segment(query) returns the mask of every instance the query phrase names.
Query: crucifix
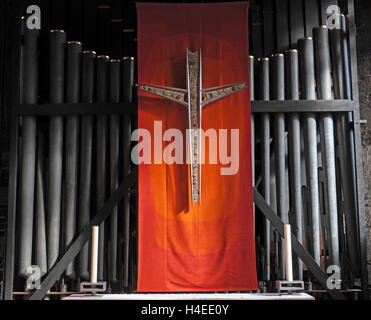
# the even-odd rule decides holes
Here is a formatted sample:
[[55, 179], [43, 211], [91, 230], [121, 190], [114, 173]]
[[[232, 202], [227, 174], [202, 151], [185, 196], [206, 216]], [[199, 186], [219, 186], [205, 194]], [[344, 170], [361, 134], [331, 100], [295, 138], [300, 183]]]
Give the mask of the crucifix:
[[190, 174], [191, 182], [192, 206], [195, 203], [201, 204], [201, 123], [202, 110], [204, 106], [247, 88], [247, 82], [210, 88], [206, 89], [202, 89], [202, 69], [201, 48], [196, 52], [192, 52], [186, 49], [186, 58], [187, 80], [186, 89], [183, 89], [154, 85], [141, 84], [141, 89], [152, 94], [162, 97], [187, 107], [188, 115], [188, 129], [190, 130], [189, 139]]

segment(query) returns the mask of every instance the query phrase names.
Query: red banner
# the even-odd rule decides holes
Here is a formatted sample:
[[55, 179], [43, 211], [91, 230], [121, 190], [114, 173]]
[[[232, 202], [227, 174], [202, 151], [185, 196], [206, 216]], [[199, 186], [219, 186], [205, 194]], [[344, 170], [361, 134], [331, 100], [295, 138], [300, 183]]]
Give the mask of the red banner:
[[[144, 153], [150, 154], [150, 162], [139, 164], [139, 246], [138, 291], [145, 292], [235, 291], [257, 289], [254, 233], [251, 155], [250, 100], [248, 87], [202, 108], [202, 128], [205, 132], [209, 129], [215, 130], [219, 145], [216, 163], [209, 162], [211, 139], [204, 139], [205, 163], [201, 165], [201, 203], [192, 203], [190, 172], [186, 149], [188, 122], [187, 107], [139, 89], [139, 128], [146, 129], [149, 137], [140, 137], [138, 146], [140, 158], [144, 161]], [[188, 4], [138, 3], [138, 85], [147, 84], [187, 89], [186, 49], [196, 53], [201, 48], [202, 68], [202, 88], [211, 88], [226, 85], [247, 82], [249, 78], [248, 49], [248, 2], [234, 2], [230, 3]], [[172, 141], [166, 141], [165, 130], [176, 128], [183, 134], [184, 149], [181, 157], [185, 163], [165, 164], [163, 152]], [[224, 137], [228, 143], [225, 153], [234, 158], [236, 154], [232, 137], [238, 131], [237, 150], [237, 158], [227, 163], [219, 144]], [[223, 169], [229, 168], [230, 174], [222, 175]], [[163, 139], [159, 149], [155, 142]]]

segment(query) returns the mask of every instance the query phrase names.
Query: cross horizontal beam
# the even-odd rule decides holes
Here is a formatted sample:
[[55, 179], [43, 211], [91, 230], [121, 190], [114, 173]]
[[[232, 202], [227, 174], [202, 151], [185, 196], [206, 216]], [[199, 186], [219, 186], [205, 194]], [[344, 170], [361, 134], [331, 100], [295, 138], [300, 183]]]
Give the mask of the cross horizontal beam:
[[[320, 283], [324, 288], [327, 288], [327, 281], [328, 277], [321, 269], [317, 264], [313, 258], [304, 247], [303, 247], [294, 234], [291, 235], [292, 244], [292, 248], [296, 255], [301, 259], [308, 269]], [[258, 208], [265, 216], [279, 233], [284, 238], [284, 223], [280, 218], [268, 204], [260, 193], [259, 193], [255, 187], [253, 190], [254, 194], [254, 200], [255, 204]], [[334, 299], [339, 300], [345, 300], [345, 297], [337, 290], [327, 290], [328, 294]]]
[[88, 241], [91, 235], [91, 228], [94, 226], [98, 226], [110, 216], [115, 206], [123, 199], [127, 192], [129, 187], [133, 185], [137, 180], [137, 169], [128, 175], [119, 186], [116, 191], [114, 191], [104, 205], [86, 227], [81, 232], [77, 238], [73, 242], [60, 260], [50, 271], [42, 283], [40, 289], [37, 289], [31, 296], [29, 300], [41, 300], [60, 277], [67, 267], [79, 253], [83, 247]]
[[292, 112], [299, 113], [332, 112], [352, 112], [356, 110], [358, 106], [357, 101], [347, 100], [287, 100], [283, 101], [251, 101], [251, 112], [256, 113], [281, 113]]

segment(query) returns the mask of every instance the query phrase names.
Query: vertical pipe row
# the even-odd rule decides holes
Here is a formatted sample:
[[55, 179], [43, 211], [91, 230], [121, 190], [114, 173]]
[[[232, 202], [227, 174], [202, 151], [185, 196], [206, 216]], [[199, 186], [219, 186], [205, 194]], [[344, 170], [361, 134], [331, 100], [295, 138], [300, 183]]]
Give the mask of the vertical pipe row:
[[[324, 166], [326, 179], [326, 193], [328, 197], [326, 202], [326, 206], [330, 222], [330, 235], [329, 243], [331, 251], [331, 259], [330, 263], [336, 265], [340, 266], [339, 251], [338, 228], [337, 198], [336, 181], [335, 158], [334, 126], [332, 114], [328, 113], [321, 114], [321, 140], [323, 145], [322, 152], [322, 161]], [[313, 29], [315, 60], [315, 66], [316, 74], [318, 99], [323, 100], [332, 100], [331, 79], [330, 54], [329, 44], [328, 27], [321, 26]]]
[[[21, 276], [28, 277], [29, 268], [34, 262], [41, 267], [42, 276], [55, 266], [61, 251], [67, 250], [76, 236], [76, 227], [81, 232], [90, 221], [92, 199], [91, 194], [93, 155], [93, 136], [94, 118], [90, 115], [83, 116], [67, 116], [65, 126], [63, 116], [51, 116], [49, 120], [49, 134], [46, 142], [43, 132], [37, 133], [36, 117], [24, 116], [21, 121], [20, 180], [19, 200], [20, 204], [19, 221], [20, 232], [18, 270]], [[134, 71], [134, 57], [125, 57], [122, 62], [110, 60], [108, 56], [100, 56], [96, 60], [96, 53], [92, 51], [82, 51], [82, 43], [74, 41], [68, 42], [64, 30], [52, 30], [49, 35], [49, 100], [51, 104], [72, 103], [93, 103], [95, 93], [95, 76], [97, 76], [97, 101], [103, 103], [107, 101], [133, 103]], [[107, 166], [108, 159], [105, 151], [109, 142], [111, 167], [109, 180], [111, 192], [117, 190], [120, 173], [119, 156], [120, 145], [123, 149], [123, 178], [130, 174], [131, 116], [123, 116], [123, 129], [120, 133], [120, 115], [111, 115], [110, 120], [109, 141], [107, 135], [107, 116], [97, 116], [96, 137], [97, 141], [96, 152], [96, 209], [100, 211], [106, 198]], [[38, 53], [37, 49], [38, 31], [25, 29], [22, 49], [21, 104], [37, 104], [38, 84]], [[123, 255], [124, 287], [128, 287], [130, 236], [130, 190], [127, 190], [123, 203], [123, 232], [124, 240]], [[78, 258], [78, 273], [75, 269], [75, 260], [68, 265], [65, 274], [69, 279], [89, 280], [89, 243], [82, 248]], [[111, 219], [110, 264], [110, 281], [117, 281], [117, 262], [118, 220], [116, 207]], [[98, 279], [104, 280], [105, 227], [103, 222], [99, 230]], [[108, 77], [112, 81], [108, 88]], [[48, 150], [43, 143], [48, 143]]]
[[[80, 162], [79, 207], [79, 231], [81, 232], [90, 220], [91, 182], [92, 159], [93, 115], [84, 115], [81, 119], [81, 151]], [[92, 103], [94, 95], [94, 81], [96, 52], [92, 51], [84, 51], [82, 58], [82, 101], [86, 103]], [[84, 280], [89, 280], [89, 243], [86, 243], [82, 249], [79, 256], [79, 277]]]
[[[60, 237], [61, 206], [62, 184], [63, 141], [63, 117], [60, 116], [50, 117], [49, 132], [49, 147], [48, 184], [47, 195], [48, 203], [47, 207], [48, 213], [47, 225], [48, 261], [48, 271], [53, 267], [59, 255]], [[51, 103], [64, 103], [64, 98], [65, 46], [67, 37], [64, 31], [60, 30], [52, 30], [50, 33], [50, 72], [49, 76], [50, 90], [50, 94], [49, 99]]]
[[[79, 146], [78, 142], [79, 122], [79, 118], [76, 116], [68, 116], [66, 120], [65, 153], [65, 175], [64, 179], [65, 183], [64, 198], [65, 205], [64, 209], [65, 231], [64, 244], [66, 249], [71, 244], [76, 232], [77, 189], [78, 169], [78, 154]], [[72, 41], [67, 43], [67, 65], [66, 82], [67, 86], [66, 91], [66, 99], [68, 103], [75, 103], [79, 102], [80, 96], [80, 81], [81, 59], [82, 46], [80, 42]], [[76, 275], [74, 266], [74, 262], [71, 262], [66, 269], [66, 275], [70, 278], [75, 278]]]
[[[278, 213], [285, 225], [289, 223], [288, 212], [286, 209], [286, 196], [287, 194], [285, 180], [285, 171], [286, 167], [285, 160], [285, 117], [283, 113], [276, 113], [274, 117], [274, 142], [276, 182], [277, 214]], [[279, 101], [283, 101], [285, 98], [285, 94], [284, 63], [284, 58], [283, 54], [274, 54], [270, 60], [271, 66], [271, 86], [272, 100]], [[285, 262], [285, 248], [284, 239], [281, 238], [280, 254], [279, 263], [281, 274], [281, 278], [285, 280], [285, 270], [284, 266]]]
[[[262, 116], [261, 130], [261, 141], [262, 149], [261, 147], [262, 170], [262, 194], [267, 203], [270, 204], [270, 134], [270, 117], [268, 113], [264, 113]], [[269, 81], [269, 58], [258, 58], [259, 76], [259, 100], [268, 101], [270, 96]], [[270, 221], [265, 218], [264, 243], [265, 247], [264, 272], [264, 280], [269, 283], [270, 279], [270, 237], [271, 239]]]
[[[96, 201], [97, 211], [102, 208], [106, 199], [106, 181], [107, 159], [106, 155], [107, 147], [107, 115], [97, 115], [96, 142]], [[102, 103], [107, 102], [108, 94], [108, 76], [109, 56], [98, 56], [97, 61], [97, 102]], [[102, 222], [99, 228], [99, 236], [98, 265], [97, 276], [100, 281], [104, 280], [104, 270], [105, 262], [104, 264], [105, 242], [105, 222]]]
[[[317, 264], [320, 265], [320, 218], [319, 199], [318, 176], [317, 135], [317, 123], [315, 113], [308, 113], [304, 115], [304, 121], [306, 160], [306, 174], [308, 187], [309, 211], [311, 213], [312, 237], [312, 254]], [[307, 37], [298, 40], [299, 56], [299, 60], [301, 92], [301, 98], [304, 100], [316, 100], [315, 85], [314, 56], [313, 41], [311, 37]]]
[[[110, 115], [110, 191], [112, 192], [117, 189], [118, 185], [119, 149], [119, 127], [120, 119], [118, 115]], [[113, 210], [110, 221], [111, 229], [111, 234], [109, 256], [109, 282], [117, 282], [117, 244], [118, 238], [117, 234], [118, 230], [117, 209], [117, 205]], [[121, 68], [120, 60], [110, 60], [110, 102], [115, 103], [120, 103], [120, 66]]]
[[[302, 198], [301, 163], [301, 135], [299, 113], [291, 113], [289, 116], [289, 140], [290, 162], [290, 178], [292, 187], [290, 193], [292, 206], [292, 210], [295, 214], [296, 228], [296, 235], [299, 242], [302, 243], [302, 239], [303, 235], [302, 231], [303, 227], [302, 217], [303, 213], [302, 206]], [[285, 76], [286, 100], [299, 100], [299, 74], [298, 51], [294, 49], [286, 52], [285, 59]], [[303, 280], [303, 269], [301, 260], [298, 257], [295, 264], [296, 268], [296, 276], [298, 280]]]
[[[20, 205], [19, 214], [20, 219], [19, 238], [19, 256], [18, 271], [21, 276], [28, 277], [27, 268], [32, 265], [33, 229], [33, 224], [35, 185], [36, 143], [36, 118], [32, 116], [22, 116], [21, 140], [21, 152], [19, 200]], [[26, 29], [24, 33], [21, 88], [22, 86], [21, 97], [21, 103], [26, 104], [36, 104], [38, 93], [38, 53], [37, 46], [39, 31]]]
[[[123, 234], [124, 240], [124, 244], [123, 261], [124, 267], [123, 284], [124, 288], [128, 286], [129, 270], [129, 260], [130, 238], [130, 191], [128, 189], [123, 201], [124, 211], [124, 227], [123, 225], [124, 230]], [[129, 103], [133, 102], [134, 71], [134, 57], [124, 57], [123, 60], [123, 103]], [[124, 168], [123, 176], [126, 177], [130, 172], [130, 156], [131, 134], [131, 117], [126, 114], [123, 118], [123, 142], [123, 170]]]

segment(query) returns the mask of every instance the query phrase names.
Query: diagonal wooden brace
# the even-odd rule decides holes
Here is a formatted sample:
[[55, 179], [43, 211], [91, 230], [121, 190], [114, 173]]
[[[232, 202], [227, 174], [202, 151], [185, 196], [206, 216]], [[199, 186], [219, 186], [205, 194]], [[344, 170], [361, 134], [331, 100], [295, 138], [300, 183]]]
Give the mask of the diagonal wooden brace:
[[[308, 269], [320, 283], [323, 287], [327, 289], [327, 281], [328, 277], [321, 269], [317, 264], [313, 258], [304, 247], [303, 247], [294, 234], [291, 235], [292, 243], [292, 248], [296, 255], [301, 259]], [[254, 186], [253, 193], [254, 191], [254, 202], [257, 207], [264, 215], [268, 219], [272, 225], [279, 233], [284, 238], [284, 224], [280, 218], [268, 204], [263, 197], [257, 190]], [[345, 297], [337, 290], [328, 290], [328, 294], [334, 299], [339, 300], [345, 300]]]
[[69, 264], [75, 258], [86, 243], [90, 239], [92, 226], [100, 225], [103, 221], [107, 219], [113, 211], [113, 209], [124, 197], [127, 193], [128, 188], [136, 182], [137, 178], [137, 169], [129, 174], [119, 186], [117, 190], [111, 194], [111, 195], [104, 205], [90, 222], [73, 242], [60, 260], [50, 271], [42, 283], [40, 289], [36, 290], [28, 300], [41, 300], [60, 277]]

